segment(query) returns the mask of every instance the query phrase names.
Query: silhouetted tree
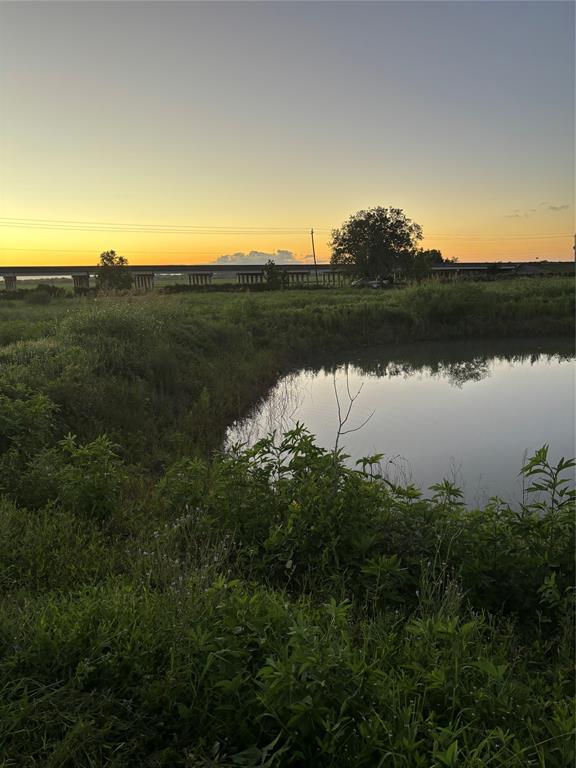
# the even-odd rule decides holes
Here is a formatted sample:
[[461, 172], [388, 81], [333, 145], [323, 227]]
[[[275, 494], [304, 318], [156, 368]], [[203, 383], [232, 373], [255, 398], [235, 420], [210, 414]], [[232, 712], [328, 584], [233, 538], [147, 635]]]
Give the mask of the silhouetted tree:
[[419, 283], [431, 275], [432, 262], [424, 251], [417, 251], [407, 270], [407, 277]]
[[440, 250], [436, 249], [420, 249], [419, 253], [427, 259], [431, 266], [438, 266], [444, 263], [445, 261]]
[[129, 289], [132, 284], [132, 277], [130, 272], [127, 268], [128, 262], [126, 258], [117, 254], [113, 249], [100, 254], [100, 260], [97, 272], [97, 284], [98, 288], [114, 289]]
[[265, 265], [265, 275], [268, 286], [273, 289], [278, 289], [284, 286], [286, 279], [286, 274], [285, 270], [281, 270], [271, 258]]
[[401, 209], [377, 207], [360, 211], [353, 215], [338, 229], [333, 230], [330, 244], [332, 248], [331, 264], [352, 265], [357, 274], [367, 277], [389, 277], [399, 273], [407, 273], [415, 257], [418, 242], [422, 239], [422, 228], [407, 217]]
[[415, 253], [407, 269], [407, 276], [419, 283], [431, 275], [431, 271], [433, 266], [443, 265], [444, 261], [440, 250], [436, 249], [418, 249]]

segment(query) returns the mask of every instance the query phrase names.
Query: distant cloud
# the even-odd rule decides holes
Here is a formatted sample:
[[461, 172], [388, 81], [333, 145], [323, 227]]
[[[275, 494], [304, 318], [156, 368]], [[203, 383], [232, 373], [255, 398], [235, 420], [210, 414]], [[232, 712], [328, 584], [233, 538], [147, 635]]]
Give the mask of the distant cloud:
[[295, 255], [292, 251], [281, 249], [271, 253], [256, 251], [251, 251], [247, 253], [239, 252], [232, 254], [223, 255], [214, 260], [214, 264], [229, 264], [246, 265], [267, 263], [265, 262], [272, 260], [277, 264], [286, 264], [299, 263]]
[[571, 208], [568, 204], [554, 205], [548, 202], [542, 202], [538, 204], [538, 208], [533, 208], [525, 210], [515, 209], [512, 213], [505, 215], [505, 218], [520, 219], [531, 218], [532, 214], [537, 213], [539, 209], [545, 209], [545, 211], [558, 212]]

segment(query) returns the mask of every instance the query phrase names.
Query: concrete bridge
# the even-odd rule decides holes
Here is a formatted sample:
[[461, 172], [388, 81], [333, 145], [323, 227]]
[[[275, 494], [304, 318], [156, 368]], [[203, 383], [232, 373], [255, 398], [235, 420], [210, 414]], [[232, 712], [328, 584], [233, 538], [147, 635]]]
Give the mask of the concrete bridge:
[[[189, 285], [200, 286], [211, 285], [214, 277], [232, 279], [236, 278], [237, 284], [246, 286], [266, 283], [266, 264], [243, 265], [221, 264], [187, 265], [164, 265], [130, 265], [125, 268], [132, 274], [134, 288], [146, 291], [154, 288], [155, 277], [167, 275], [180, 277], [187, 280]], [[0, 278], [4, 279], [6, 290], [12, 291], [17, 289], [19, 277], [37, 278], [72, 277], [75, 291], [80, 292], [89, 289], [91, 279], [97, 274], [98, 266], [81, 266], [0, 266]], [[287, 285], [298, 285], [315, 284], [317, 280], [320, 285], [341, 285], [348, 277], [348, 270], [324, 263], [316, 265], [300, 264], [276, 265], [280, 274], [285, 272]]]
[[[267, 268], [265, 264], [244, 265], [231, 264], [162, 265], [130, 265], [126, 267], [132, 274], [134, 288], [145, 291], [152, 290], [156, 276], [168, 275], [185, 278], [190, 286], [206, 286], [212, 284], [213, 277], [235, 279], [237, 284], [246, 286], [264, 284], [267, 278]], [[432, 276], [442, 280], [465, 279], [482, 279], [509, 276], [575, 275], [575, 265], [573, 261], [555, 262], [541, 260], [534, 262], [515, 262], [447, 263], [431, 267]], [[75, 292], [85, 292], [90, 286], [91, 278], [97, 274], [98, 266], [0, 266], [0, 278], [4, 280], [6, 291], [16, 290], [19, 277], [37, 278], [72, 277]], [[350, 276], [350, 269], [325, 263], [315, 265], [299, 264], [276, 265], [280, 273], [285, 273], [286, 286], [307, 285], [339, 286], [348, 283]]]

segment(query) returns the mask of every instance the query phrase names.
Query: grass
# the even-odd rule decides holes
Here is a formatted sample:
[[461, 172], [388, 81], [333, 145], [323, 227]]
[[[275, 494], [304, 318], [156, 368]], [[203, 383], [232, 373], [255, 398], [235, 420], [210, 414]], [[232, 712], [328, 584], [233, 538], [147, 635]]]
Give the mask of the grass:
[[93, 438], [105, 432], [138, 460], [176, 451], [209, 450], [219, 445], [227, 425], [239, 417], [275, 382], [280, 372], [324, 354], [381, 343], [445, 338], [568, 335], [574, 331], [574, 297], [570, 281], [558, 278], [486, 284], [432, 285], [387, 292], [346, 289], [235, 294], [198, 293], [173, 296], [151, 294], [132, 297], [88, 299], [59, 299], [40, 307], [19, 302], [0, 301], [0, 342], [6, 346], [0, 357], [8, 373], [50, 396], [59, 405], [60, 435], [70, 430], [84, 439]]
[[327, 291], [54, 299], [42, 305], [0, 300], [0, 726], [1, 768], [276, 766], [482, 767], [571, 766], [574, 762], [573, 682], [574, 512], [570, 460], [552, 467], [545, 447], [523, 467], [529, 494], [517, 509], [495, 498], [481, 510], [465, 509], [458, 489], [443, 481], [426, 493], [382, 481], [374, 463], [348, 469], [341, 455], [322, 450], [304, 429], [226, 455], [214, 454], [228, 423], [244, 412], [287, 368], [328, 353], [393, 341], [573, 333], [573, 287], [565, 280], [546, 279], [475, 285], [427, 285], [388, 292]]

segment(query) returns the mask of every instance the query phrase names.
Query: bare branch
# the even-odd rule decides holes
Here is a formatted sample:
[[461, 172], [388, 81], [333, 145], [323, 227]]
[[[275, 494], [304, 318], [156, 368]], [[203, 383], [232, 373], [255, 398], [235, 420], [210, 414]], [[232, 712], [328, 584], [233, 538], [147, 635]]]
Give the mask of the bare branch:
[[345, 431], [341, 431], [340, 433], [341, 435], [345, 435], [358, 431], [366, 425], [375, 414], [375, 410], [374, 409], [365, 420], [358, 426]]
[[341, 416], [341, 411], [339, 398], [337, 389], [336, 380], [336, 375], [334, 371], [333, 373], [333, 385], [335, 394], [338, 413], [338, 419], [340, 424], [342, 423]]
[[350, 389], [349, 375], [347, 366], [346, 371], [346, 389], [348, 397], [348, 406], [344, 418], [342, 416], [342, 410], [336, 384], [336, 375], [334, 371], [333, 376], [333, 383], [336, 400], [338, 416], [338, 426], [334, 448], [334, 453], [336, 453], [339, 445], [340, 437], [347, 434], [358, 431], [365, 426], [375, 413], [374, 410], [359, 426], [345, 430], [343, 429], [350, 417], [355, 402], [358, 398], [362, 391], [364, 384], [361, 383], [357, 392], [353, 395]]

